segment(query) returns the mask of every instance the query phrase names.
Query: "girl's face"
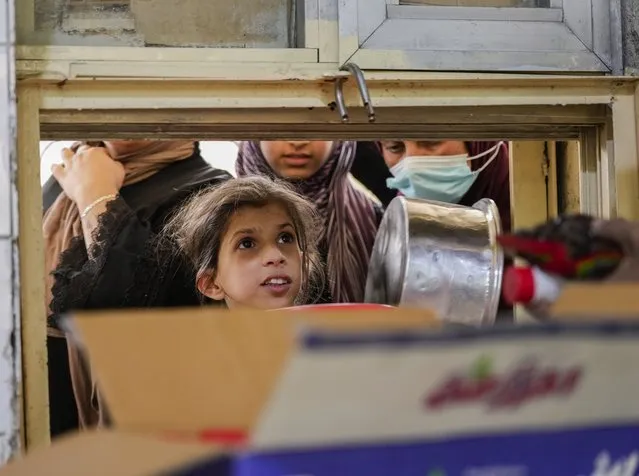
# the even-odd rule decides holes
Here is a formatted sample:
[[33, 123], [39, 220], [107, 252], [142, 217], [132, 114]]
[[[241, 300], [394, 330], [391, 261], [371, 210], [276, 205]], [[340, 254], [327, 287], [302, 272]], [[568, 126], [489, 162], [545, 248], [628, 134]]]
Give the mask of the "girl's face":
[[283, 178], [292, 179], [304, 180], [309, 178], [317, 172], [329, 157], [333, 147], [333, 141], [261, 141], [260, 147], [269, 165], [277, 175]]
[[302, 276], [302, 265], [301, 252], [291, 220], [285, 207], [277, 202], [260, 207], [242, 207], [230, 219], [223, 237], [219, 253], [216, 274], [209, 279], [198, 280], [198, 287], [202, 293], [215, 300], [225, 300], [228, 308], [245, 307], [264, 309], [270, 309], [293, 306], [300, 289]]
[[417, 156], [450, 156], [466, 154], [467, 152], [464, 141], [382, 141], [382, 148], [384, 160], [390, 169], [406, 157]]

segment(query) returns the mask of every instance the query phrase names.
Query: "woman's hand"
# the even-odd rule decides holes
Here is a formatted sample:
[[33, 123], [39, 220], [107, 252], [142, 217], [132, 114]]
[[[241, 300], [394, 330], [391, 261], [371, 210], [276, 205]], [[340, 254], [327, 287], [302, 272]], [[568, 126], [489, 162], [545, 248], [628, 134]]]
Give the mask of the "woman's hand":
[[84, 209], [96, 200], [101, 197], [118, 193], [123, 184], [125, 173], [123, 165], [119, 162], [112, 159], [104, 148], [97, 147], [81, 146], [76, 153], [67, 148], [62, 151], [63, 164], [54, 164], [51, 169], [54, 176], [68, 197], [73, 200], [80, 211]]
[[599, 237], [609, 239], [617, 243], [621, 248], [624, 254], [624, 258], [619, 266], [605, 281], [613, 281], [639, 282], [639, 222], [630, 222], [623, 219], [616, 219], [612, 220], [598, 220], [592, 223], [592, 233]]

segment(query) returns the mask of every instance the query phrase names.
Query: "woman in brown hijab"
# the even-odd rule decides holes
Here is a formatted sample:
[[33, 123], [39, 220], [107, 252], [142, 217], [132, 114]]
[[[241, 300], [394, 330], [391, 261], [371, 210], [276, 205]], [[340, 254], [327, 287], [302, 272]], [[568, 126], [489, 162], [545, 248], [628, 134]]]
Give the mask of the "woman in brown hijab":
[[63, 151], [63, 163], [52, 167], [53, 176], [43, 188], [44, 215], [43, 224], [46, 252], [47, 284], [49, 372], [51, 427], [53, 436], [76, 427], [91, 427], [103, 421], [104, 415], [100, 410], [89, 370], [75, 347], [67, 342], [58, 326], [57, 315], [76, 309], [99, 309], [121, 307], [159, 307], [193, 305], [199, 304], [191, 269], [168, 249], [155, 249], [155, 236], [161, 229], [168, 215], [200, 188], [232, 178], [228, 173], [214, 169], [200, 156], [198, 143], [190, 141], [139, 141], [106, 141], [95, 147], [80, 143]]

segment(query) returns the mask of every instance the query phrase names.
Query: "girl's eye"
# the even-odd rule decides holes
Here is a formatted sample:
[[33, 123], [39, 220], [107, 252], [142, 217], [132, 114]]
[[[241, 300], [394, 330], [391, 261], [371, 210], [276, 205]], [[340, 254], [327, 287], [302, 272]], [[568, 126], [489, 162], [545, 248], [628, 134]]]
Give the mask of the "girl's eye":
[[293, 234], [288, 232], [284, 232], [279, 235], [278, 241], [281, 243], [286, 244], [294, 243], [295, 242], [295, 238]]
[[254, 240], [247, 238], [240, 240], [238, 244], [238, 249], [248, 249], [252, 248], [256, 245], [255, 244]]

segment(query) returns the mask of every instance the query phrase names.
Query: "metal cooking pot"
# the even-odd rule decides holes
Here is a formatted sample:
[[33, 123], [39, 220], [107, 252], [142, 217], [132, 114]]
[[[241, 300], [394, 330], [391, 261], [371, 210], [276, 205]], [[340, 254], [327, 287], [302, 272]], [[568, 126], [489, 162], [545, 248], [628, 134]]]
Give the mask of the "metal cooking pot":
[[425, 200], [396, 197], [388, 206], [377, 234], [370, 263], [366, 289], [366, 302], [400, 306], [432, 309], [443, 321], [473, 325], [490, 325], [494, 323], [500, 298], [503, 267], [503, 252], [496, 244], [496, 237], [501, 231], [501, 224], [497, 207], [491, 199], [483, 199], [469, 207]]

